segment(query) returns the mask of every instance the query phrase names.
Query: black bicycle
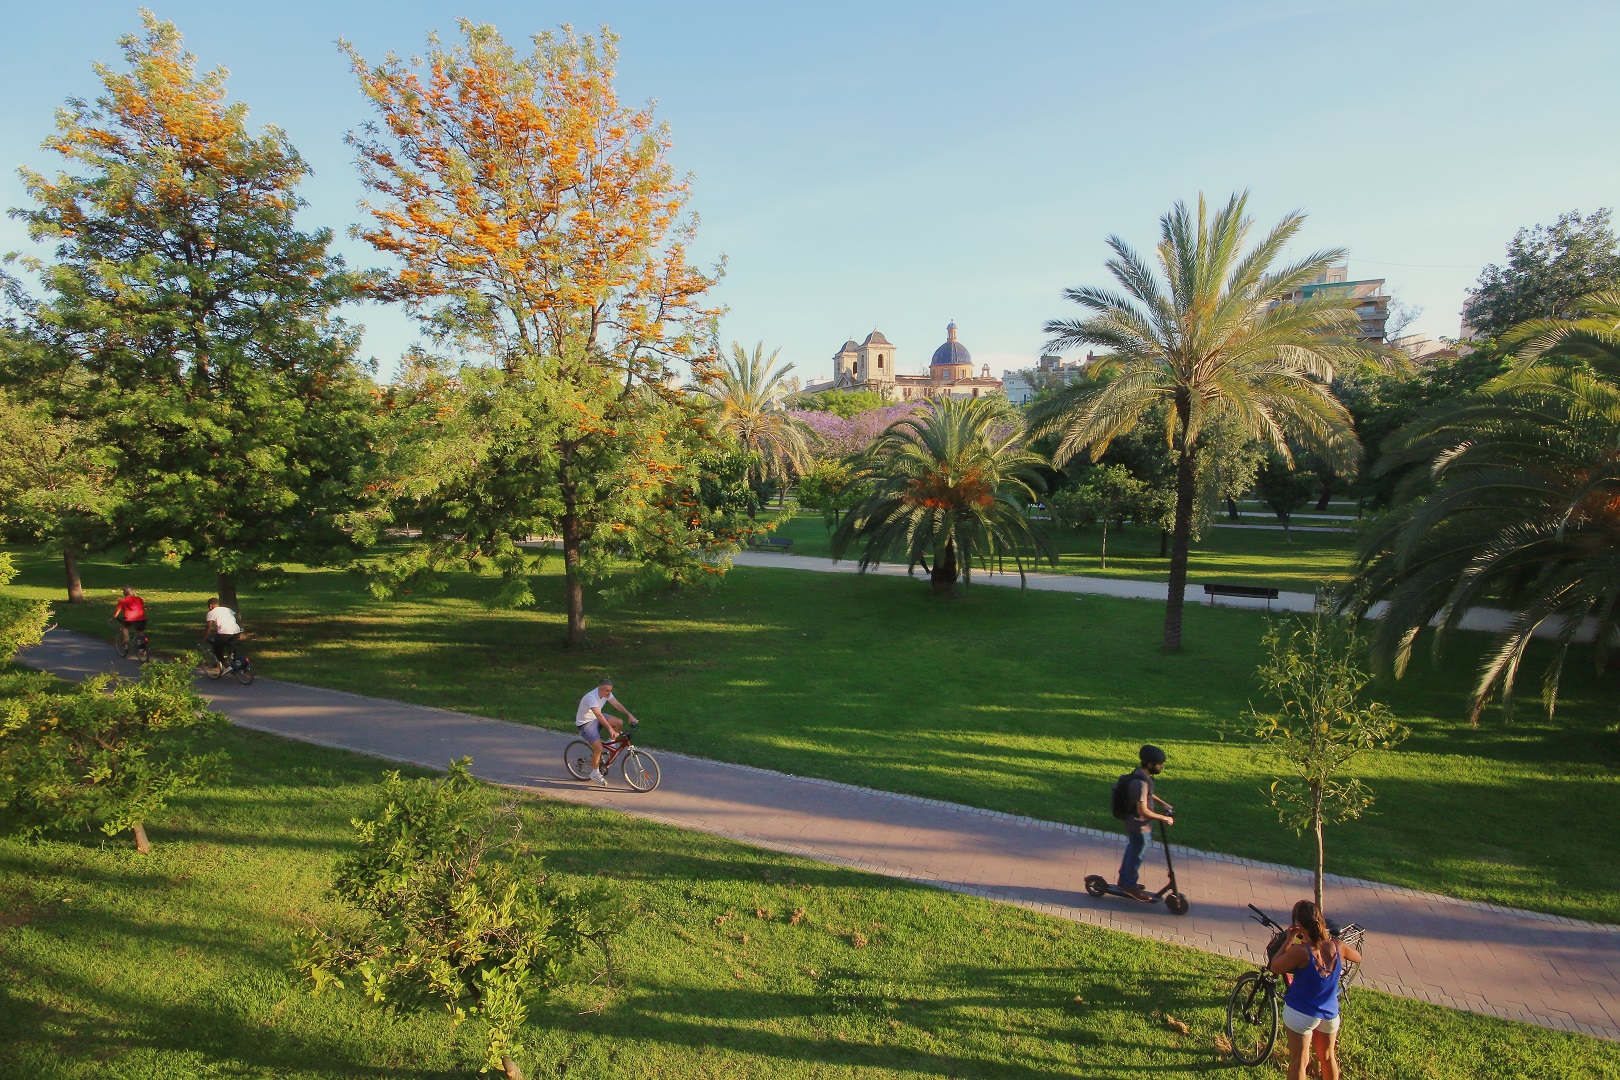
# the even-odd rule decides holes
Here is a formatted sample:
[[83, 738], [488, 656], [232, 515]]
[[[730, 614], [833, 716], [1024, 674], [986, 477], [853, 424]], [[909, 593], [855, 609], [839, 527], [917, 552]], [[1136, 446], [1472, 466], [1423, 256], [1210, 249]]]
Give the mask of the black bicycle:
[[128, 657], [133, 653], [140, 663], [145, 663], [149, 658], [149, 639], [144, 629], [136, 630], [116, 619], [109, 619], [120, 630], [115, 639], [115, 648], [121, 657]]
[[213, 663], [204, 662], [203, 670], [211, 679], [220, 680], [228, 671], [242, 686], [250, 685], [254, 680], [255, 676], [249, 656], [239, 652], [234, 642], [229, 649], [229, 660], [223, 661], [211, 657]]
[[[1228, 999], [1225, 1033], [1235, 1059], [1244, 1065], [1255, 1066], [1266, 1062], [1273, 1050], [1281, 1028], [1281, 1000], [1287, 979], [1270, 970], [1269, 963], [1286, 944], [1287, 930], [1251, 903], [1251, 919], [1274, 931], [1266, 948], [1266, 960], [1257, 970], [1246, 972], [1238, 978]], [[1332, 933], [1335, 938], [1360, 951], [1365, 931], [1357, 924], [1350, 922]], [[1360, 964], [1344, 961], [1341, 971], [1339, 987], [1341, 1006], [1359, 971]]]

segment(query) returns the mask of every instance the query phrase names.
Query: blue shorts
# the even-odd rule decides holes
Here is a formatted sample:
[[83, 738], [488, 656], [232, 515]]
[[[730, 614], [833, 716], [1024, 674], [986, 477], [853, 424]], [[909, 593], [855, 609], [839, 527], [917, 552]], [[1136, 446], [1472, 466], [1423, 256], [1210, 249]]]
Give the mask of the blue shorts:
[[599, 741], [605, 741], [601, 723], [593, 718], [583, 723], [576, 724], [579, 736], [587, 742], [593, 743]]

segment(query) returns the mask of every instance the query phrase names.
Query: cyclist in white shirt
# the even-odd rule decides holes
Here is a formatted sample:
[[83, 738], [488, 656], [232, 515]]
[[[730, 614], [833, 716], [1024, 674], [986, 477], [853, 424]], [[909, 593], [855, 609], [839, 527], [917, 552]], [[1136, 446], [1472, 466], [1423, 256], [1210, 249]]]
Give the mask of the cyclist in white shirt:
[[618, 737], [621, 725], [604, 710], [610, 705], [615, 706], [623, 712], [630, 723], [638, 723], [633, 714], [613, 694], [613, 681], [604, 677], [595, 688], [581, 697], [576, 713], [576, 726], [582, 739], [590, 743], [592, 748], [592, 780], [605, 786], [607, 782], [600, 770], [600, 761], [603, 748], [602, 728], [607, 728], [609, 739]]
[[218, 665], [223, 668], [227, 662], [226, 656], [234, 650], [242, 630], [235, 614], [232, 610], [221, 605], [217, 598], [209, 598], [205, 623], [206, 635], [204, 640], [210, 643], [212, 651]]

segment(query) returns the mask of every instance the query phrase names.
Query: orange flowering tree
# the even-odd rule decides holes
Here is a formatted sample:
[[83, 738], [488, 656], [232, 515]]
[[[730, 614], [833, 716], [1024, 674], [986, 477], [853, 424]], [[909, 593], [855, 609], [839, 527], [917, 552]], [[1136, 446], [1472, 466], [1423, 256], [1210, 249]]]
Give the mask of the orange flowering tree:
[[1050, 539], [1028, 519], [1028, 506], [1046, 488], [1042, 471], [1048, 461], [1021, 446], [1022, 428], [1004, 396], [969, 399], [936, 398], [891, 425], [858, 460], [851, 484], [867, 486], [870, 493], [846, 516], [832, 537], [832, 550], [837, 559], [859, 546], [861, 570], [884, 561], [906, 560], [908, 568], [922, 565], [936, 594], [955, 596], [958, 579], [970, 580], [973, 567], [1002, 569], [1010, 557], [1022, 578], [1026, 559], [1057, 561]]
[[450, 359], [415, 356], [390, 399], [393, 496], [425, 541], [394, 564], [392, 584], [452, 560], [493, 560], [505, 573], [507, 603], [533, 602], [526, 583], [534, 556], [520, 544], [531, 534], [559, 538], [564, 562], [568, 645], [585, 641], [584, 583], [615, 557], [626, 557], [668, 579], [719, 571], [735, 536], [698, 498], [697, 453], [711, 440], [702, 409], [675, 381], [679, 365], [689, 366], [699, 385], [711, 379], [713, 308], [704, 303], [714, 279], [687, 262], [694, 222], [687, 210], [688, 189], [668, 165], [669, 135], [648, 110], [622, 107], [614, 92], [616, 38], [542, 33], [522, 56], [492, 27], [461, 22], [461, 42], [449, 48], [432, 38], [426, 57], [370, 64], [346, 45], [357, 76], [380, 118], [352, 136], [364, 181], [374, 195], [363, 237], [398, 263], [382, 294], [404, 302]]
[[273, 558], [335, 558], [353, 547], [344, 522], [367, 458], [373, 386], [354, 358], [355, 336], [334, 313], [354, 292], [356, 281], [328, 251], [329, 231], [304, 232], [294, 227], [306, 165], [279, 130], [249, 131], [244, 104], [227, 102], [224, 71], [200, 74], [176, 27], [144, 13], [145, 33], [120, 40], [129, 70], [97, 66], [103, 92], [95, 101], [69, 100], [44, 147], [59, 154], [66, 170], [53, 177], [22, 171], [35, 205], [18, 213], [35, 239], [55, 245], [54, 261], [29, 261], [44, 287], [44, 298], [25, 304], [31, 347], [4, 353], [5, 381], [84, 433], [110, 471], [114, 504], [106, 537], [173, 560], [202, 559], [216, 571], [222, 599], [234, 609], [237, 575]]

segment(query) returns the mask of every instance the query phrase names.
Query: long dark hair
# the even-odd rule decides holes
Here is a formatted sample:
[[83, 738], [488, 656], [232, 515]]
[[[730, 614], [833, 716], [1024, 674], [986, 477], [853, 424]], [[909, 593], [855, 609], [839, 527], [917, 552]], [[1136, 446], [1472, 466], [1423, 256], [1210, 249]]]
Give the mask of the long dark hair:
[[1292, 922], [1305, 932], [1313, 945], [1319, 945], [1330, 936], [1323, 915], [1317, 904], [1310, 900], [1301, 900], [1292, 908]]

